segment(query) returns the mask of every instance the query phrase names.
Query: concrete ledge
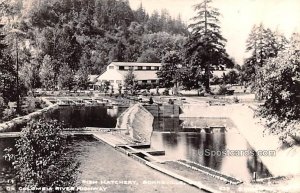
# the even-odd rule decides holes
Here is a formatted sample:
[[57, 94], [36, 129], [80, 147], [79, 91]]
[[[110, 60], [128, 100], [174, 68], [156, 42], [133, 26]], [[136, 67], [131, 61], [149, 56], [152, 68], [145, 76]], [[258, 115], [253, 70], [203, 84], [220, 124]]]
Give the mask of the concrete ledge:
[[146, 165], [154, 169], [172, 177], [181, 181], [205, 191], [213, 193], [222, 193], [218, 190], [216, 190], [206, 186], [199, 182], [194, 181], [189, 179], [185, 177], [172, 172], [168, 170], [158, 166], [150, 162], [146, 162]]
[[[205, 174], [213, 177], [220, 180], [233, 185], [237, 185], [243, 183], [243, 182], [231, 176], [224, 174], [220, 173], [220, 172], [208, 167], [203, 166], [197, 163], [185, 160], [177, 160], [179, 161], [175, 161], [178, 163], [194, 170], [201, 172]], [[196, 165], [200, 167], [196, 167], [189, 164], [191, 164]], [[207, 171], [205, 171], [202, 169], [199, 168], [203, 168]]]

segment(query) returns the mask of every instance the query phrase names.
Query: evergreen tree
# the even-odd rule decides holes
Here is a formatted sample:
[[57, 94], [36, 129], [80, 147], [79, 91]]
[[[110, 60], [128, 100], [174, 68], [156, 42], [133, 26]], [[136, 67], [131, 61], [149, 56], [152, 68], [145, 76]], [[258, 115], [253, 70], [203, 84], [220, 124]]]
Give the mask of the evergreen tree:
[[68, 65], [68, 63], [67, 65], [66, 63], [62, 65], [59, 72], [58, 81], [58, 85], [60, 89], [68, 88], [70, 91], [74, 85], [74, 74], [72, 70]]
[[46, 55], [43, 60], [42, 64], [40, 68], [40, 71], [39, 76], [41, 80], [42, 85], [47, 89], [53, 89], [55, 86], [55, 76], [54, 67], [54, 63], [50, 56], [48, 55]]
[[160, 20], [160, 16], [157, 10], [155, 10], [151, 15], [147, 23], [147, 28], [149, 32], [154, 33], [161, 31], [162, 31], [162, 26]]
[[[183, 35], [187, 34], [187, 30], [181, 19], [177, 20], [170, 17], [169, 13], [165, 10], [155, 13], [150, 21], [149, 16], [141, 5], [135, 12], [131, 9], [127, 0], [50, 0], [46, 1], [42, 0], [34, 0], [27, 2], [25, 7], [19, 3], [13, 4], [6, 0], [4, 4], [0, 4], [1, 8], [6, 9], [3, 17], [8, 18], [18, 17], [18, 28], [26, 32], [26, 37], [19, 41], [22, 52], [20, 52], [20, 58], [25, 66], [20, 65], [24, 75], [32, 69], [31, 60], [36, 60], [37, 65], [33, 68], [41, 71], [39, 74], [44, 87], [49, 88], [53, 88], [57, 83], [57, 79], [61, 68], [66, 62], [72, 71], [78, 74], [86, 69], [82, 65], [81, 60], [84, 54], [89, 54], [89, 68], [92, 74], [100, 74], [106, 69], [105, 66], [111, 61], [119, 61], [134, 62], [143, 57], [151, 50], [150, 57], [146, 56], [145, 58], [159, 62], [166, 53], [172, 50], [180, 50], [185, 39]], [[24, 76], [23, 80], [29, 88], [33, 79]], [[25, 49], [30, 50], [31, 55], [27, 58], [23, 57]], [[43, 63], [45, 56], [50, 57], [48, 66]], [[23, 0], [14, 0], [14, 2], [26, 2]], [[9, 12], [11, 8], [19, 11]], [[86, 79], [86, 74], [80, 78]], [[153, 34], [151, 31], [159, 33]], [[49, 77], [53, 78], [51, 81]]]
[[135, 89], [135, 79], [136, 77], [134, 73], [134, 70], [131, 68], [125, 76], [124, 83], [124, 85], [126, 90], [130, 90], [131, 92], [131, 94], [133, 94]]
[[162, 61], [162, 66], [160, 70], [159, 70], [157, 74], [161, 81], [165, 87], [169, 88], [173, 86], [177, 88], [177, 84], [180, 78], [180, 72], [179, 70], [182, 64], [182, 60], [181, 56], [179, 52], [173, 52], [170, 52], [165, 55]]
[[[191, 34], [185, 46], [186, 50], [186, 62], [187, 68], [192, 70], [193, 74], [186, 73], [193, 76], [194, 82], [191, 86], [196, 88], [200, 86], [203, 81], [207, 92], [210, 92], [210, 86], [209, 82], [211, 76], [211, 72], [212, 66], [217, 66], [226, 62], [228, 57], [225, 48], [225, 44], [226, 40], [222, 36], [220, 31], [219, 20], [220, 13], [217, 9], [211, 6], [212, 0], [204, 0], [199, 4], [195, 5], [195, 11], [197, 11], [197, 15], [192, 19], [196, 22], [189, 26], [191, 30]], [[189, 83], [185, 83], [188, 85]]]
[[4, 25], [0, 24], [0, 28], [1, 32], [0, 37], [0, 97], [2, 97], [3, 98], [5, 103], [6, 103], [10, 101], [14, 101], [17, 99], [16, 80], [17, 75], [16, 70], [13, 65], [14, 65], [14, 62], [12, 58], [7, 52], [6, 47], [7, 49], [7, 45], [4, 41], [4, 40], [6, 36], [2, 31]]
[[0, 37], [0, 57], [3, 58], [3, 53], [4, 55], [3, 51], [7, 46], [8, 45], [3, 42], [6, 36], [6, 35], [2, 33], [2, 30], [4, 26], [3, 24], [0, 24], [0, 28], [1, 32]]
[[264, 61], [264, 65], [259, 70], [259, 85], [258, 83], [259, 89], [265, 98], [264, 104], [259, 107], [257, 115], [265, 119], [267, 131], [280, 137], [283, 142], [290, 145], [294, 144], [297, 139], [299, 133], [300, 115], [300, 99], [299, 101], [300, 93], [300, 34], [294, 34], [288, 47], [285, 51], [279, 52], [277, 57], [272, 57]]
[[137, 62], [146, 63], [157, 63], [161, 62], [161, 59], [157, 57], [157, 55], [153, 49], [148, 49], [144, 51], [138, 59]]
[[134, 12], [135, 20], [136, 18], [137, 22], [141, 23], [145, 23], [149, 18], [149, 17], [144, 8], [142, 4], [143, 3], [141, 3], [138, 9], [135, 11]]
[[24, 83], [26, 88], [33, 94], [34, 94], [34, 89], [39, 87], [40, 86], [39, 75], [39, 71], [38, 67], [39, 67], [37, 60], [33, 59], [28, 62], [29, 63], [24, 63], [20, 70], [20, 78], [23, 82]]
[[263, 66], [268, 58], [275, 57], [277, 56], [279, 52], [285, 49], [287, 42], [286, 38], [278, 32], [274, 32], [260, 24], [259, 26], [254, 25], [251, 31], [247, 40], [246, 51], [251, 53], [251, 56], [245, 60], [245, 64], [243, 68], [243, 76], [246, 81], [252, 86], [254, 90], [259, 87], [256, 81], [258, 78], [258, 73], [259, 69]]

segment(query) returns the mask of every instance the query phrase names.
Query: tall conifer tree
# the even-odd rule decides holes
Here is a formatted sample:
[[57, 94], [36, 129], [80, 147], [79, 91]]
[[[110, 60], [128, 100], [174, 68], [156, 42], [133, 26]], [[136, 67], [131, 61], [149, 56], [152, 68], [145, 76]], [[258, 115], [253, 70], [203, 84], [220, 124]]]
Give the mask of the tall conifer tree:
[[192, 87], [199, 87], [203, 81], [207, 92], [209, 92], [210, 90], [209, 78], [210, 80], [212, 66], [217, 66], [221, 64], [225, 64], [229, 60], [226, 53], [225, 48], [226, 39], [221, 35], [220, 27], [219, 22], [220, 12], [215, 8], [211, 6], [212, 0], [204, 0], [195, 6], [195, 10], [197, 14], [193, 19], [195, 22], [188, 27], [191, 29], [191, 34], [188, 41], [186, 45], [186, 60], [187, 65], [192, 72], [188, 74], [193, 76], [193, 79], [197, 80]]

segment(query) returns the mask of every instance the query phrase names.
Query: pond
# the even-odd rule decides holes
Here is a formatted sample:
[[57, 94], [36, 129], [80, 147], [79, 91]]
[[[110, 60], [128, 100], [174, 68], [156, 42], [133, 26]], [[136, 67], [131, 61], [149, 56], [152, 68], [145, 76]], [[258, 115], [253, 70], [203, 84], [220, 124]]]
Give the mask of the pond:
[[[54, 109], [40, 116], [51, 119], [56, 119], [61, 122], [63, 122], [65, 127], [72, 128], [93, 127], [112, 128], [116, 127], [117, 117], [127, 109], [124, 107], [108, 108], [105, 106], [62, 106], [57, 109]], [[19, 132], [22, 128], [26, 126], [26, 124], [22, 124], [14, 127], [9, 131], [14, 132]], [[38, 119], [42, 117], [37, 117]]]
[[[258, 179], [271, 176], [271, 174], [263, 164], [257, 155], [247, 156], [239, 156], [205, 155], [206, 150], [222, 151], [227, 149], [252, 150], [246, 140], [235, 130], [231, 130], [227, 132], [206, 133], [194, 132], [186, 132], [182, 125], [192, 125], [192, 123], [204, 122], [200, 119], [185, 119], [172, 118], [168, 119], [155, 120], [154, 125], [154, 130], [151, 140], [151, 145], [156, 149], [165, 150], [167, 158], [172, 160], [187, 159], [215, 169], [221, 172], [235, 177], [248, 182], [252, 179], [253, 172], [257, 172]], [[150, 169], [116, 151], [112, 148], [89, 138], [83, 137], [72, 141], [73, 150], [77, 152], [76, 157], [81, 163], [80, 169], [82, 172], [78, 178], [79, 186], [85, 180], [126, 180], [141, 181], [145, 175], [148, 177], [144, 180], [167, 180], [173, 182], [177, 181]], [[49, 118], [54, 118], [64, 122], [67, 127], [72, 127], [76, 128], [83, 127], [96, 127], [111, 128], [115, 127], [117, 118], [126, 108], [118, 108], [94, 107], [62, 107], [45, 116]], [[0, 139], [0, 169], [1, 173], [0, 178], [1, 185], [5, 186], [5, 179], [10, 178], [12, 174], [10, 164], [3, 160], [4, 149], [8, 147], [13, 147], [15, 143], [15, 139], [11, 138], [9, 139]], [[110, 186], [107, 187], [114, 192], [121, 192], [124, 188], [130, 192], [144, 192], [147, 190], [135, 185], [121, 187], [121, 185], [115, 186]], [[156, 185], [150, 187], [166, 192], [162, 186]], [[182, 187], [165, 186], [174, 192]], [[212, 122], [218, 121], [223, 122], [227, 120], [212, 120]], [[194, 191], [193, 187], [190, 191]]]
[[[76, 154], [75, 159], [81, 163], [79, 168], [80, 172], [75, 186], [83, 188], [81, 192], [100, 192], [99, 189], [105, 192], [123, 193], [124, 192], [140, 193], [156, 191], [170, 193], [187, 191], [191, 193], [201, 192], [196, 188], [180, 182], [170, 177], [148, 167], [119, 152], [113, 148], [94, 139], [88, 136], [82, 136], [70, 138], [71, 151]], [[10, 185], [4, 181], [12, 177], [10, 164], [5, 161], [2, 156], [4, 147], [13, 147], [16, 139], [10, 138], [8, 139], [0, 139], [0, 150], [1, 154], [0, 161], [1, 165], [0, 186], [0, 192], [8, 192], [10, 191], [5, 191], [6, 185]], [[167, 183], [163, 185], [159, 184], [162, 182]]]
[[52, 112], [45, 115], [47, 118], [56, 119], [62, 122], [66, 125], [66, 127], [72, 128], [93, 127], [112, 128], [116, 127], [117, 117], [126, 109], [121, 107], [109, 109], [107, 107], [103, 106], [87, 106], [85, 107], [76, 106], [72, 107], [61, 107], [57, 109]]
[[[234, 129], [229, 129], [225, 132], [218, 131], [213, 133], [197, 132], [186, 132], [182, 125], [190, 125], [193, 123], [202, 122], [200, 118], [190, 118], [186, 119], [170, 118], [166, 118], [159, 120], [155, 119], [154, 130], [151, 140], [151, 146], [157, 149], [165, 149], [167, 158], [171, 160], [186, 159], [203, 165], [212, 168], [221, 172], [235, 177], [246, 182], [252, 181], [253, 172], [256, 172], [258, 178], [270, 177], [271, 174], [248, 143], [238, 131]], [[248, 156], [246, 152], [244, 155], [233, 155], [225, 152], [228, 150], [249, 152]], [[214, 120], [210, 122], [221, 122], [225, 120]]]
[[[109, 109], [104, 106], [87, 106], [85, 107], [62, 107], [44, 115], [47, 118], [56, 119], [60, 121], [63, 121], [65, 126], [68, 127], [80, 128], [81, 127], [93, 127], [114, 128], [117, 121], [117, 117], [126, 109], [122, 108], [117, 108]], [[17, 139], [13, 138], [0, 138], [0, 184], [2, 188], [7, 184], [7, 180], [12, 178], [13, 174], [12, 172], [12, 168], [10, 163], [4, 160], [4, 149], [9, 148], [13, 148]], [[16, 131], [21, 131], [21, 127], [17, 128], [16, 127]], [[0, 188], [0, 193], [4, 190]]]
[[[192, 193], [203, 192], [196, 188], [180, 182], [175, 179], [150, 168], [141, 163], [114, 149], [114, 148], [95, 140], [85, 138], [78, 138], [73, 140], [73, 148], [78, 151], [76, 158], [81, 164], [79, 169], [83, 172], [78, 175], [77, 187], [85, 187], [89, 188], [94, 187], [104, 187], [108, 189], [104, 192], [124, 193], [125, 192], [131, 193], [158, 192], [172, 193], [175, 192], [183, 192], [187, 191]], [[166, 184], [162, 185], [158, 182], [165, 182]]]

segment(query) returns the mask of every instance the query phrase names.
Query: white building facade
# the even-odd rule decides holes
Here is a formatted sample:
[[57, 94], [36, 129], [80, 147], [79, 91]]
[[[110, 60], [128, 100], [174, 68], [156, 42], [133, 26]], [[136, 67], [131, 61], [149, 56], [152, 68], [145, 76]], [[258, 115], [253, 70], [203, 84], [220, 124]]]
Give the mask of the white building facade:
[[121, 85], [124, 85], [124, 80], [130, 69], [133, 69], [133, 72], [135, 76], [135, 80], [136, 80], [138, 84], [157, 84], [159, 83], [159, 79], [157, 75], [157, 73], [160, 69], [162, 64], [158, 63], [144, 63], [124, 62], [113, 62], [107, 66], [107, 70], [101, 75], [97, 78], [97, 84], [100, 85], [107, 81], [109, 81], [111, 86], [115, 87], [113, 88], [117, 88]]

